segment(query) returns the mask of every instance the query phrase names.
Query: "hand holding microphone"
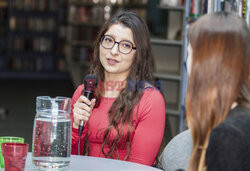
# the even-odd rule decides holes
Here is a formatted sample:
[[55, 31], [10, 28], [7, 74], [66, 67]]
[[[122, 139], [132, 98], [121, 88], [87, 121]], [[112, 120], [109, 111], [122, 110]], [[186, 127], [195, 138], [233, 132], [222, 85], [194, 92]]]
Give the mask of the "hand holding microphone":
[[80, 124], [84, 125], [85, 124], [83, 123], [88, 121], [90, 116], [91, 116], [92, 110], [95, 104], [96, 99], [92, 99], [91, 101], [86, 97], [82, 95], [81, 95], [75, 104], [74, 103], [73, 116], [74, 118], [73, 127], [77, 129], [79, 128]]
[[82, 93], [84, 96], [83, 95], [81, 96], [80, 97], [74, 105], [73, 114], [74, 120], [73, 127], [77, 129], [79, 125], [79, 137], [81, 134], [84, 126], [84, 122], [88, 121], [88, 120], [95, 105], [95, 99], [93, 99], [94, 90], [97, 88], [97, 77], [94, 75], [90, 74], [86, 76], [84, 80], [84, 89]]

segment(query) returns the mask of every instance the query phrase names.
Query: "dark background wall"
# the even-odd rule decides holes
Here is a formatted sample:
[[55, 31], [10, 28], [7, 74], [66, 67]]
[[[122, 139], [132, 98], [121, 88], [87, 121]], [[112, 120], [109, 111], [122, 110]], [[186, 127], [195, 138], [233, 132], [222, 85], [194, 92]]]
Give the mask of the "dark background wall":
[[59, 96], [63, 96], [72, 97], [74, 90], [74, 88], [70, 79], [54, 80], [35, 80], [7, 79], [0, 79], [0, 110], [4, 109], [8, 111], [7, 116], [0, 115], [0, 136], [15, 136], [24, 137], [26, 142], [30, 145], [29, 151], [31, 151], [32, 141], [32, 135], [34, 118], [36, 113], [35, 108], [36, 110], [36, 96], [53, 96], [51, 97]]

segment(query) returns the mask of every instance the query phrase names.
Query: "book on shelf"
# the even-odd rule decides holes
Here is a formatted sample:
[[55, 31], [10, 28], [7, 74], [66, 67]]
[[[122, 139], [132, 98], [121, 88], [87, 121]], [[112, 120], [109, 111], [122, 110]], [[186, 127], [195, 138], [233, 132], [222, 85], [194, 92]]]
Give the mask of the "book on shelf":
[[33, 11], [37, 10], [40, 11], [54, 11], [56, 10], [58, 5], [56, 0], [10, 0], [10, 5], [11, 9], [19, 10], [24, 11]]
[[234, 12], [236, 13], [244, 19], [245, 19], [249, 27], [250, 25], [250, 0], [191, 0], [190, 7], [190, 12], [189, 16], [192, 18], [197, 18], [204, 14], [219, 11]]
[[67, 0], [8, 0], [9, 4], [8, 11], [9, 15], [7, 17], [9, 21], [7, 25], [8, 29], [8, 34], [9, 40], [7, 50], [7, 56], [5, 59], [8, 72], [9, 71], [32, 71], [38, 72], [43, 71], [47, 72], [60, 71], [64, 71], [66, 67], [65, 66], [65, 57], [63, 53], [65, 53], [65, 44], [66, 30], [66, 20], [64, 23], [67, 13]]
[[36, 18], [16, 17], [12, 17], [14, 16], [10, 17], [9, 28], [10, 30], [15, 31], [22, 31], [39, 32], [55, 32], [56, 26], [56, 21], [52, 18], [46, 19]]
[[55, 44], [54, 40], [49, 39], [45, 38], [30, 38], [16, 37], [11, 39], [10, 40], [10, 44], [9, 42], [10, 47], [9, 47], [12, 51], [12, 52], [25, 53], [35, 52], [44, 53], [48, 53], [52, 52], [55, 48]]
[[197, 18], [204, 14], [212, 12], [217, 11], [217, 10], [219, 6], [218, 4], [220, 0], [191, 0], [190, 7], [190, 12], [189, 16], [192, 18]]
[[245, 5], [246, 9], [246, 15], [245, 13], [246, 17], [246, 21], [248, 25], [249, 28], [250, 26], [250, 0], [249, 0], [247, 1], [246, 2], [246, 7]]
[[175, 7], [183, 5], [183, 1], [181, 0], [160, 0], [160, 5], [162, 6], [166, 6]]
[[87, 41], [94, 42], [98, 33], [99, 29], [94, 27], [88, 27], [81, 26], [77, 27], [71, 27], [67, 30], [69, 31], [68, 34], [68, 40], [71, 41], [75, 41], [73, 40], [80, 41]]
[[0, 8], [7, 8], [7, 4], [8, 4], [7, 0], [1, 0], [0, 3]]
[[[99, 22], [103, 22], [108, 19], [118, 10], [123, 9], [132, 9], [137, 12], [138, 12], [139, 15], [145, 19], [146, 19], [146, 11], [145, 9], [148, 2], [148, 0], [114, 0], [116, 1], [108, 0], [101, 0], [103, 1], [97, 0], [87, 0], [89, 1], [83, 0], [77, 0], [73, 1], [70, 1], [69, 13], [68, 17], [68, 21], [87, 22], [93, 22], [91, 21]], [[88, 5], [92, 4], [91, 7]], [[80, 5], [76, 4], [78, 3], [82, 5]]]
[[91, 10], [90, 8], [82, 7], [78, 7], [76, 11], [75, 18], [76, 16], [75, 21], [83, 22], [87, 22], [91, 21], [91, 13], [92, 15]]
[[[25, 58], [20, 58], [13, 56], [10, 59], [10, 69], [13, 71], [28, 71], [37, 72], [44, 71], [48, 71], [48, 67], [46, 70], [46, 67], [43, 66], [44, 64], [45, 63], [43, 58], [41, 57], [32, 58], [28, 58], [24, 59]], [[48, 64], [47, 60], [46, 61]]]
[[0, 70], [3, 70], [5, 67], [5, 59], [7, 47], [6, 42], [7, 26], [7, 1], [0, 1]]
[[236, 13], [244, 19], [245, 19], [245, 20], [248, 25], [249, 28], [250, 26], [250, 1], [248, 0], [225, 0], [221, 1], [221, 8], [222, 8], [221, 10], [229, 12], [234, 12]]
[[69, 11], [68, 20], [71, 22], [94, 22], [92, 21], [99, 22], [104, 22], [104, 7], [102, 6], [97, 5], [92, 7], [92, 8], [87, 7], [83, 6], [78, 6], [72, 5], [69, 7]]
[[78, 46], [80, 47], [72, 47], [71, 50], [71, 60], [74, 62], [89, 62], [91, 58], [92, 52], [93, 51], [89, 48], [83, 47]]

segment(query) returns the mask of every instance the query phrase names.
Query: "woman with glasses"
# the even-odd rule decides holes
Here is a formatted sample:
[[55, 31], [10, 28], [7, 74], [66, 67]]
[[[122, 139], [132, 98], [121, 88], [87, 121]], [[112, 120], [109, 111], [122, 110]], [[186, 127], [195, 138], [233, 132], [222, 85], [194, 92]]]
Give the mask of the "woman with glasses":
[[[136, 13], [130, 12], [119, 12], [104, 24], [97, 38], [94, 49], [92, 65], [90, 69], [92, 74], [95, 74], [98, 78], [99, 87], [95, 91], [95, 98], [90, 101], [81, 94], [84, 89], [84, 85], [80, 85], [75, 92], [72, 98], [72, 110], [71, 114], [72, 120], [72, 154], [78, 154], [78, 129], [80, 121], [85, 121], [85, 125], [81, 139], [80, 153], [83, 155], [124, 160], [149, 165], [154, 165], [163, 137], [165, 124], [165, 103], [163, 97], [159, 91], [152, 83], [152, 65], [153, 61], [150, 43], [149, 31], [145, 23]], [[131, 83], [134, 83], [133, 88], [128, 88]]]

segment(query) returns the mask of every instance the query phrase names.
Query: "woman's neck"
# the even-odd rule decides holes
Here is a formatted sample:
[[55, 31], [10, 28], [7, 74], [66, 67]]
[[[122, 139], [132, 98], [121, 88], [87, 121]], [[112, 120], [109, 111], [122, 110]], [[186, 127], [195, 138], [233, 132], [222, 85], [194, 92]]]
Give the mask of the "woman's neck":
[[125, 87], [126, 81], [127, 76], [119, 74], [115, 74], [105, 73], [104, 86], [104, 90], [102, 96], [107, 97], [112, 97], [110, 98], [118, 97], [120, 93], [121, 90]]
[[105, 72], [104, 76], [104, 80], [107, 81], [123, 81], [127, 79], [128, 75], [128, 73], [124, 73], [120, 74], [122, 73], [116, 73], [118, 74], [114, 73]]

